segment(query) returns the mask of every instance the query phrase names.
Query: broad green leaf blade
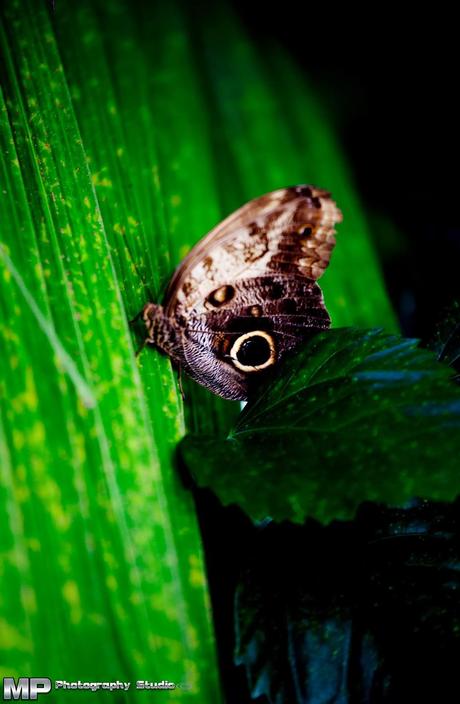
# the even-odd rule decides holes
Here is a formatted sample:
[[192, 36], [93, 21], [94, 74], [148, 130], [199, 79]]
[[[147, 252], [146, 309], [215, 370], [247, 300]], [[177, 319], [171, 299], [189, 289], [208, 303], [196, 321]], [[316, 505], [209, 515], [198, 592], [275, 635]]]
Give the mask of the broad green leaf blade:
[[[40, 3], [11, 3], [6, 10], [6, 32], [1, 34], [5, 99], [1, 106], [2, 176], [0, 274], [2, 316], [1, 399], [2, 573], [0, 647], [3, 676], [45, 675], [70, 680], [167, 680], [188, 683], [190, 701], [220, 701], [200, 541], [192, 500], [173, 472], [172, 447], [182, 432], [181, 408], [167, 361], [151, 354], [145, 378], [140, 377], [122, 298], [132, 300], [142, 281], [129, 253], [130, 245], [143, 247], [132, 218], [128, 181], [123, 184], [127, 200], [119, 202], [121, 187], [103, 213], [108, 225], [103, 222], [81, 138], [46, 8]], [[133, 225], [125, 248], [118, 242], [116, 266], [106, 229], [115, 221]], [[184, 690], [169, 695], [184, 696]]]
[[388, 335], [375, 330], [365, 331], [344, 328], [321, 333], [285, 363], [255, 401], [246, 407], [227, 440], [191, 435], [182, 442], [182, 453], [199, 485], [211, 487], [225, 504], [237, 502], [254, 520], [269, 516], [277, 520], [288, 519], [301, 522], [309, 516], [325, 522], [335, 519], [351, 519], [361, 501], [372, 501], [401, 505], [414, 496], [439, 500], [452, 500], [460, 491], [457, 456], [460, 449], [460, 391], [452, 379], [452, 370], [437, 361], [432, 353], [419, 348], [416, 341]]

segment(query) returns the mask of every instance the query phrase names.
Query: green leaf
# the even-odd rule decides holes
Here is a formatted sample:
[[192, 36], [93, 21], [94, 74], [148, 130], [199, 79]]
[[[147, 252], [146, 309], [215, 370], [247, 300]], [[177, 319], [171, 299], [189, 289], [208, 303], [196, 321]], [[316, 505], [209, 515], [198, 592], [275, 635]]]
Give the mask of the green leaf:
[[[127, 318], [147, 300], [142, 274], [148, 257], [160, 260], [168, 245], [160, 220], [163, 197], [153, 178], [144, 184], [154, 201], [155, 222], [135, 209], [135, 201], [143, 197], [139, 186], [133, 194], [130, 178], [135, 165], [121, 162], [127, 148], [120, 118], [103, 97], [111, 92], [110, 75], [100, 74], [100, 100], [87, 108], [99, 149], [118, 178], [110, 185], [111, 173], [91, 171], [45, 3], [11, 3], [5, 8], [6, 22], [0, 36], [3, 78], [0, 111], [1, 178], [0, 219], [2, 223], [0, 250], [0, 468], [1, 537], [0, 666], [2, 676], [33, 676], [40, 672], [54, 679], [101, 681], [149, 679], [188, 683], [191, 702], [220, 701], [220, 692], [200, 536], [192, 498], [182, 486], [172, 463], [173, 448], [183, 431], [182, 407], [168, 360], [153, 353], [137, 361]], [[90, 35], [101, 45], [93, 17], [80, 38], [80, 48], [87, 48]], [[84, 65], [94, 57], [81, 51], [78, 60]], [[72, 699], [73, 692], [56, 694], [60, 702]], [[113, 117], [110, 132], [104, 122], [108, 115]], [[146, 229], [152, 235], [148, 247], [144, 239]], [[126, 697], [130, 701], [138, 697], [131, 691]]]
[[225, 504], [238, 503], [254, 520], [269, 516], [277, 520], [288, 519], [301, 522], [308, 516], [322, 521], [352, 518], [358, 505], [365, 500], [399, 505], [414, 496], [444, 500], [453, 499], [460, 491], [458, 456], [460, 449], [460, 393], [452, 378], [452, 369], [439, 363], [431, 352], [419, 348], [416, 341], [387, 335], [377, 330], [365, 331], [344, 328], [322, 332], [286, 362], [259, 396], [247, 406], [226, 440], [189, 435], [181, 444], [182, 454], [199, 485], [211, 487]]
[[[315, 96], [289, 61], [276, 51], [272, 72], [224, 5], [208, 12], [186, 2], [133, 3], [121, 0], [71, 0], [66, 3], [12, 0], [2, 6], [0, 38], [0, 183], [0, 509], [1, 520], [0, 675], [15, 676], [39, 672], [69, 679], [164, 679], [190, 683], [189, 700], [215, 703], [221, 699], [201, 540], [193, 501], [178, 479], [172, 453], [186, 427], [209, 431], [227, 426], [237, 407], [214, 398], [197, 387], [187, 389], [186, 417], [169, 360], [149, 350], [134, 358], [139, 341], [127, 324], [149, 297], [160, 298], [171, 272], [191, 246], [232, 209], [270, 189], [310, 179], [335, 191], [349, 223], [343, 227], [341, 251], [324, 285], [335, 323], [395, 325], [358, 198], [328, 123], [318, 112]], [[300, 110], [284, 105], [285, 70]], [[349, 276], [350, 260], [362, 277]]]
[[449, 365], [455, 369], [457, 373], [457, 382], [459, 378], [460, 366], [460, 304], [456, 301], [448, 310], [437, 326], [432, 339], [428, 342], [427, 347], [435, 352], [439, 360]]
[[458, 660], [460, 652], [460, 611], [458, 597], [460, 582], [458, 543], [459, 505], [418, 501], [406, 509], [392, 509], [368, 503], [363, 505], [353, 522], [334, 522], [326, 527], [310, 520], [301, 526], [286, 522], [255, 528], [244, 546], [245, 562], [242, 568], [235, 601], [236, 642], [234, 662], [245, 666], [252, 697], [266, 695], [270, 704], [308, 704], [319, 702], [350, 704], [357, 702], [449, 701], [452, 691], [458, 692]]

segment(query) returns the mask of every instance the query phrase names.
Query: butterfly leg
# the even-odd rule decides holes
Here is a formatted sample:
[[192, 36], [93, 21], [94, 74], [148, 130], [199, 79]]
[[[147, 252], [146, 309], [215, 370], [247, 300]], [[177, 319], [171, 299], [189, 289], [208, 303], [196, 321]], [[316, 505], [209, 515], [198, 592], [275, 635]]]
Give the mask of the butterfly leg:
[[133, 319], [129, 321], [129, 325], [133, 325], [142, 318], [147, 328], [148, 335], [136, 351], [135, 356], [138, 357], [146, 345], [155, 343], [154, 334], [154, 324], [158, 313], [158, 309], [162, 310], [161, 306], [151, 303], [147, 303], [137, 315]]
[[135, 353], [135, 357], [138, 358], [141, 353], [148, 343], [152, 341], [148, 338], [146, 338], [137, 349]]

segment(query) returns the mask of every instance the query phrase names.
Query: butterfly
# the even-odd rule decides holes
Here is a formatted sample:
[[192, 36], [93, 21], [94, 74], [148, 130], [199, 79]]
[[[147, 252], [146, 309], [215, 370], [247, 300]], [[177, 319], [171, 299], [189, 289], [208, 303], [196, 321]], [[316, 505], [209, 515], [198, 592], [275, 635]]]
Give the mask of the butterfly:
[[329, 327], [330, 319], [324, 303], [322, 292], [316, 281], [325, 271], [335, 244], [334, 227], [342, 218], [341, 213], [327, 191], [308, 185], [300, 185], [274, 191], [248, 202], [220, 223], [193, 248], [177, 269], [168, 287], [163, 305], [147, 302], [141, 314], [147, 329], [146, 343], [169, 355], [173, 362], [208, 389], [227, 399], [246, 400], [264, 376], [290, 351], [307, 339], [313, 333]]

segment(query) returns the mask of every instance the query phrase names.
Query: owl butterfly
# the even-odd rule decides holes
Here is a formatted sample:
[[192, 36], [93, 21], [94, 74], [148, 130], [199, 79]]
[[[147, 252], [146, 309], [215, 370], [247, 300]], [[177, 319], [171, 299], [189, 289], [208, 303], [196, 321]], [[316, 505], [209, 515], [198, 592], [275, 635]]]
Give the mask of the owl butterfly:
[[251, 201], [225, 219], [195, 246], [176, 271], [168, 288], [163, 306], [152, 303], [145, 304], [142, 313], [148, 332], [146, 341], [169, 355], [172, 360], [201, 384], [225, 399], [245, 400], [259, 381], [283, 356], [315, 332], [330, 327], [330, 318], [324, 304], [322, 292], [316, 282], [326, 269], [335, 243], [334, 225], [341, 220], [341, 214], [327, 192], [313, 186], [302, 185], [274, 191]]

